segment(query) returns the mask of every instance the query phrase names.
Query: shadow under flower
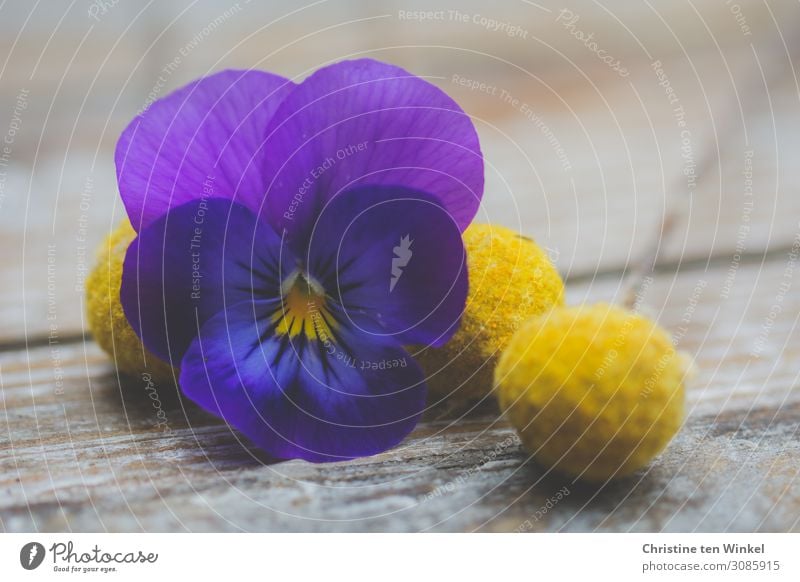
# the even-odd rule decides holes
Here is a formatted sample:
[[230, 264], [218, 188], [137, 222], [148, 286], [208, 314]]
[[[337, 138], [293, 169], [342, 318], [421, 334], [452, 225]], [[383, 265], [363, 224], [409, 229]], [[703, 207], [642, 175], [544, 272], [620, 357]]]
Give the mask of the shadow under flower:
[[138, 441], [146, 441], [149, 450], [171, 455], [178, 462], [182, 460], [195, 463], [203, 457], [216, 469], [270, 465], [280, 462], [249, 442], [244, 436], [220, 419], [205, 411], [183, 395], [174, 382], [157, 382], [145, 373], [140, 376], [112, 375], [113, 382], [117, 385], [116, 395], [109, 390], [106, 395], [110, 401], [116, 399], [119, 412], [125, 417], [116, 419], [121, 423], [126, 421], [132, 438]]

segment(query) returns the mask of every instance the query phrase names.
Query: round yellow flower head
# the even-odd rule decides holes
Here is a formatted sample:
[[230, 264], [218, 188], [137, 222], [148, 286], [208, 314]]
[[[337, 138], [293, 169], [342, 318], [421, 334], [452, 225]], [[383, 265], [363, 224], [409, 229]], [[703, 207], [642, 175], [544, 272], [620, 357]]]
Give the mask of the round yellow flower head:
[[432, 399], [476, 399], [489, 394], [493, 386], [493, 374], [497, 359], [521, 324], [531, 317], [563, 304], [564, 286], [558, 272], [545, 252], [532, 240], [502, 226], [489, 224], [473, 224], [463, 234], [467, 257], [469, 280], [469, 293], [460, 328], [445, 346], [438, 349], [428, 348], [418, 354], [417, 359], [425, 372]]
[[553, 310], [528, 322], [518, 331], [501, 357], [495, 372], [500, 406], [519, 433], [525, 446], [542, 465], [590, 481], [600, 481], [627, 475], [644, 466], [664, 448], [679, 429], [684, 415], [684, 382], [688, 369], [687, 360], [675, 350], [667, 333], [645, 317], [612, 305], [599, 304]]
[[96, 257], [97, 263], [87, 278], [86, 285], [86, 295], [88, 324], [95, 340], [113, 359], [120, 372], [132, 375], [148, 374], [155, 383], [174, 383], [173, 371], [171, 367], [152, 354], [144, 347], [127, 320], [120, 302], [120, 290], [124, 258], [129, 245], [137, 235], [129, 222], [126, 218], [106, 239], [98, 249]]

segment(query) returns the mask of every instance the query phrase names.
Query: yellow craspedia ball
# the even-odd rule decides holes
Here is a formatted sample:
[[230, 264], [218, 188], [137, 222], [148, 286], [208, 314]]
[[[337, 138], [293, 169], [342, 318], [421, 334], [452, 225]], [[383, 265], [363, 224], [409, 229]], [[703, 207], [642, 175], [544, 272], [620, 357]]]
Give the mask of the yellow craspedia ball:
[[529, 452], [542, 464], [573, 476], [593, 482], [627, 475], [641, 468], [662, 451], [681, 426], [684, 413], [684, 383], [688, 367], [687, 359], [675, 350], [667, 333], [646, 317], [606, 304], [556, 309], [529, 321], [517, 332], [498, 362], [496, 370], [497, 394], [501, 409], [505, 411]]
[[561, 277], [544, 250], [531, 239], [502, 226], [490, 224], [473, 224], [462, 234], [467, 256], [469, 280], [469, 293], [460, 328], [443, 348], [427, 348], [416, 356], [425, 372], [432, 399], [475, 399], [489, 394], [493, 386], [493, 374], [497, 359], [521, 324], [531, 317], [564, 303], [564, 287]]
[[86, 280], [86, 300], [88, 324], [95, 340], [113, 359], [118, 369], [123, 373], [140, 376], [148, 373], [155, 383], [173, 383], [174, 379], [172, 368], [152, 354], [144, 347], [127, 320], [120, 302], [120, 290], [124, 258], [128, 247], [137, 235], [127, 218], [106, 239], [98, 248], [96, 256], [96, 264]]

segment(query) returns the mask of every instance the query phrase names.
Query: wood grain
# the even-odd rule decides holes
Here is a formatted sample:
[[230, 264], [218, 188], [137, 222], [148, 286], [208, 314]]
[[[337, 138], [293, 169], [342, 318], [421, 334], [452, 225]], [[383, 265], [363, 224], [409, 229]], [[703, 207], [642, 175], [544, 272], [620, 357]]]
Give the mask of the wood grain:
[[[4, 530], [215, 531], [517, 531], [629, 531], [797, 531], [800, 502], [797, 420], [800, 409], [797, 329], [800, 295], [786, 295], [781, 317], [775, 321], [758, 358], [751, 343], [763, 324], [765, 302], [752, 303], [751, 296], [768, 297], [778, 291], [788, 263], [779, 257], [766, 265], [742, 265], [733, 293], [722, 301], [717, 290], [725, 283], [725, 270], [658, 274], [642, 300], [643, 308], [652, 312], [675, 334], [678, 347], [696, 355], [698, 373], [689, 388], [687, 426], [646, 472], [595, 490], [548, 472], [534, 463], [490, 401], [468, 410], [431, 410], [412, 436], [396, 449], [369, 459], [329, 465], [270, 461], [218, 421], [179, 398], [174, 388], [158, 387], [158, 396], [170, 429], [166, 433], [141, 378], [117, 378], [108, 358], [88, 341], [0, 354], [3, 404], [0, 516]], [[572, 301], [612, 299], [620, 283], [607, 279], [573, 286], [570, 293]], [[564, 487], [570, 492], [551, 508], [546, 505]], [[689, 304], [695, 307], [691, 318], [684, 317]]]

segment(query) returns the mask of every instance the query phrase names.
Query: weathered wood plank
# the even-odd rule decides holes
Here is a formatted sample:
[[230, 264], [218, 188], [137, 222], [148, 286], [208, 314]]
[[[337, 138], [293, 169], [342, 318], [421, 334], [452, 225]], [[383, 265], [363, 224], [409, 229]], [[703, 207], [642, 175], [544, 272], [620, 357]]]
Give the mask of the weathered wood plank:
[[[532, 462], [506, 426], [491, 427], [488, 421], [447, 426], [425, 424], [405, 446], [385, 455], [340, 466], [317, 466], [295, 461], [274, 466], [259, 465], [242, 454], [223, 467], [198, 455], [194, 464], [186, 452], [165, 451], [148, 439], [136, 438], [143, 460], [134, 462], [111, 455], [102, 465], [113, 465], [113, 472], [93, 464], [92, 449], [77, 452], [81, 468], [59, 484], [58, 497], [26, 487], [27, 503], [3, 508], [1, 513], [6, 530], [83, 531], [89, 530], [294, 531], [453, 531], [555, 531], [694, 531], [797, 531], [800, 497], [795, 486], [797, 476], [796, 406], [779, 413], [755, 414], [753, 422], [692, 420], [654, 467], [645, 473], [597, 490], [548, 474]], [[221, 444], [210, 434], [202, 434], [208, 455], [230, 455], [236, 451], [236, 442], [224, 437]], [[570, 493], [551, 509], [546, 505], [563, 487]], [[17, 496], [22, 484], [4, 485], [3, 490]]]
[[[719, 297], [728, 273], [723, 269], [658, 274], [642, 294], [642, 304], [674, 332], [679, 347], [696, 356], [698, 373], [689, 390], [689, 418], [683, 431], [649, 470], [599, 490], [576, 484], [537, 466], [520, 447], [513, 433], [488, 402], [464, 417], [433, 410], [409, 439], [398, 448], [372, 458], [331, 465], [315, 465], [297, 461], [272, 463], [217, 421], [161, 386], [158, 395], [171, 432], [165, 433], [142, 379], [118, 379], [106, 358], [91, 342], [39, 347], [25, 352], [0, 352], [3, 404], [0, 427], [0, 519], [5, 530], [239, 530], [302, 531], [360, 530], [644, 530], [648, 531], [725, 530], [798, 531], [800, 492], [795, 485], [800, 470], [797, 416], [800, 412], [798, 318], [800, 314], [800, 295], [786, 293], [780, 311], [756, 352], [753, 344], [785, 279], [791, 257], [778, 258], [765, 265], [742, 265], [729, 294]], [[618, 282], [608, 278], [572, 288], [571, 300], [611, 298], [619, 293]], [[570, 493], [550, 509], [547, 502], [565, 486]]]

